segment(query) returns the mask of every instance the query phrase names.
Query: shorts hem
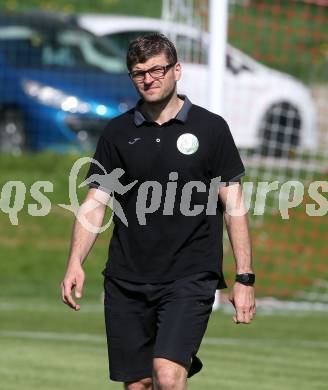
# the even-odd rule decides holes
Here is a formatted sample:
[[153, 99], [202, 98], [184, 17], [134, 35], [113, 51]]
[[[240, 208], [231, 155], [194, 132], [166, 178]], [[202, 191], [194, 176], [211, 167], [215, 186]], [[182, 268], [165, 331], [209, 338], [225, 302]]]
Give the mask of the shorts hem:
[[162, 353], [158, 352], [160, 353], [156, 353], [153, 355], [153, 359], [157, 358], [161, 358], [169, 360], [183, 366], [184, 367], [188, 370], [190, 368], [191, 362], [191, 358], [188, 363], [185, 360], [173, 357], [168, 353]]
[[172, 358], [169, 353], [165, 354], [166, 353], [157, 353], [155, 354], [154, 354], [153, 358], [163, 358], [171, 361], [181, 365], [182, 366], [186, 368], [188, 375], [187, 373], [187, 378], [189, 378], [201, 371], [203, 367], [203, 365], [201, 361], [196, 355], [197, 354], [191, 354], [189, 362], [186, 362], [185, 360], [177, 358]]

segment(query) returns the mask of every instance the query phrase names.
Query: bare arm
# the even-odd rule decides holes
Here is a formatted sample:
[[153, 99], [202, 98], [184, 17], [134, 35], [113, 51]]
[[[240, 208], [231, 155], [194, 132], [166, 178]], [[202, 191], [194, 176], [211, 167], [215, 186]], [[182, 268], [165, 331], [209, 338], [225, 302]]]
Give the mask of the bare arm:
[[[221, 188], [219, 193], [221, 201], [224, 206], [224, 217], [230, 242], [232, 247], [236, 265], [236, 274], [247, 273], [253, 273], [252, 260], [252, 254], [251, 241], [249, 231], [247, 212], [244, 205], [241, 185], [238, 183], [225, 187]], [[236, 310], [236, 315], [233, 320], [237, 323], [250, 323], [256, 313], [254, 287], [252, 286], [246, 286], [237, 282], [233, 285], [233, 288], [229, 298]]]
[[220, 198], [224, 206], [224, 217], [230, 242], [232, 247], [236, 264], [236, 273], [253, 273], [252, 264], [252, 256], [251, 241], [249, 231], [247, 211], [244, 206], [243, 202], [241, 185], [237, 183], [220, 189]]
[[[75, 287], [75, 298], [81, 298], [85, 276], [82, 265], [90, 251], [98, 235], [97, 230], [101, 227], [109, 197], [107, 193], [97, 189], [90, 189], [85, 199], [80, 208], [79, 215], [84, 219], [76, 218], [74, 223], [68, 260], [67, 265], [66, 273], [61, 285], [62, 301], [70, 307], [76, 310], [80, 310], [80, 305], [76, 303], [72, 296], [72, 291]], [[93, 230], [90, 230], [89, 226], [93, 226]], [[88, 223], [83, 223], [83, 220]]]

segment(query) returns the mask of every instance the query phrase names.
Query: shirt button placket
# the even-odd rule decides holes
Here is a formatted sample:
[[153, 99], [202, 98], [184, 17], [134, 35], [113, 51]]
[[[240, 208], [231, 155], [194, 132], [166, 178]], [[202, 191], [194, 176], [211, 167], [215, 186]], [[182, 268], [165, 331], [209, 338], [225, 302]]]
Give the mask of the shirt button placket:
[[155, 140], [156, 144], [159, 149], [161, 149], [162, 139], [162, 128], [158, 128], [157, 131], [156, 137]]

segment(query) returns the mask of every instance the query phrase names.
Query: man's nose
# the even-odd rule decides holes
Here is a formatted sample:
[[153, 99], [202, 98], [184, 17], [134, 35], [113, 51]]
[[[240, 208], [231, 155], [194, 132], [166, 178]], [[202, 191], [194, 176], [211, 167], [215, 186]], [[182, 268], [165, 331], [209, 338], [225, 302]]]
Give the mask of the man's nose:
[[147, 72], [146, 74], [145, 72], [144, 79], [144, 83], [149, 84], [153, 82], [154, 80], [154, 78]]

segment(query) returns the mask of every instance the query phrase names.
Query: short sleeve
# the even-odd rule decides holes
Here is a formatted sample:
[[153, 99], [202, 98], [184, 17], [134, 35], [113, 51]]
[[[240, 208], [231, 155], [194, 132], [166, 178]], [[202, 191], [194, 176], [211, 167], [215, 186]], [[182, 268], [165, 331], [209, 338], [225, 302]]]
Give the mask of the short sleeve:
[[99, 163], [91, 162], [88, 172], [85, 179], [92, 179], [92, 181], [88, 184], [90, 188], [98, 188], [100, 183], [99, 180], [99, 175], [104, 175], [112, 170], [112, 166], [110, 145], [109, 141], [103, 136], [101, 136], [98, 141], [95, 153], [94, 154], [93, 159]]
[[222, 117], [218, 117], [218, 120], [213, 129], [212, 136], [211, 171], [212, 178], [217, 177], [221, 177], [221, 182], [231, 182], [239, 180], [246, 172], [239, 153], [232, 136], [231, 132], [227, 123]]

